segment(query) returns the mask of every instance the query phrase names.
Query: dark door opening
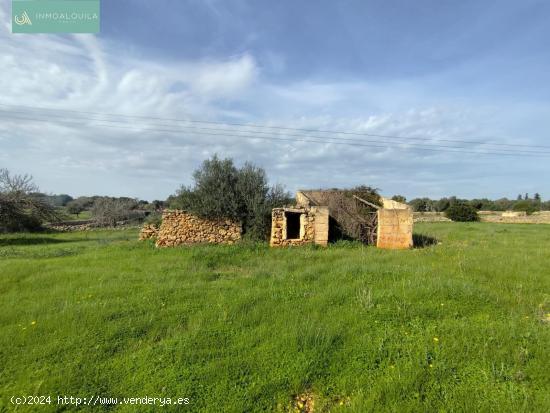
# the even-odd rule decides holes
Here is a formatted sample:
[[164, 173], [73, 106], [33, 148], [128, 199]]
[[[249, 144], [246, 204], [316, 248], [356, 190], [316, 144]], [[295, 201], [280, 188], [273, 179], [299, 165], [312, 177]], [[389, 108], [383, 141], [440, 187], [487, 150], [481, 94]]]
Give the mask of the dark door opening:
[[286, 238], [289, 239], [300, 239], [300, 219], [301, 213], [293, 212], [285, 212], [286, 224], [286, 233], [287, 231]]

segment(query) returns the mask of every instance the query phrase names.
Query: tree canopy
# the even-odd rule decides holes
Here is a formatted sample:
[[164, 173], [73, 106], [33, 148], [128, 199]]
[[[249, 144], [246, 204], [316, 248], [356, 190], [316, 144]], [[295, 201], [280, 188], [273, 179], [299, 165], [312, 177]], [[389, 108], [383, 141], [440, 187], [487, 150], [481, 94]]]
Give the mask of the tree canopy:
[[204, 161], [201, 166], [193, 174], [194, 184], [189, 187], [182, 186], [175, 195], [169, 198], [168, 203], [171, 208], [183, 209], [205, 218], [228, 218], [242, 222], [244, 235], [251, 239], [264, 239], [269, 235], [271, 209], [291, 202], [290, 195], [279, 185], [269, 186], [266, 171], [250, 163], [246, 163], [240, 168], [236, 167], [232, 159], [221, 159], [216, 156]]
[[60, 218], [53, 204], [41, 195], [37, 186], [30, 175], [13, 175], [6, 169], [0, 169], [0, 231], [4, 232], [11, 231], [20, 231], [38, 229], [44, 221], [56, 221]]

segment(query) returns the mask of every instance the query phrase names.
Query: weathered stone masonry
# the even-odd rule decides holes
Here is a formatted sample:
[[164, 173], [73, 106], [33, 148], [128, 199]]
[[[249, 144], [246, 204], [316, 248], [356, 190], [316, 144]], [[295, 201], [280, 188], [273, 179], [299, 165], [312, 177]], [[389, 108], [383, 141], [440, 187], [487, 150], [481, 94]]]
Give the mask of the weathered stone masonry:
[[410, 209], [389, 209], [383, 208], [378, 211], [377, 247], [387, 249], [405, 249], [413, 247], [413, 240], [412, 236], [413, 232], [413, 216]]
[[[343, 191], [334, 190], [318, 191], [299, 191], [296, 196], [297, 205], [293, 207], [277, 208], [272, 210], [272, 228], [270, 246], [277, 247], [314, 243], [326, 246], [329, 238], [329, 214], [333, 222], [341, 224], [340, 216], [335, 213], [337, 208], [344, 209], [348, 208], [351, 197], [345, 197]], [[381, 198], [382, 206], [373, 205], [376, 218], [375, 240], [377, 247], [388, 249], [405, 249], [413, 247], [413, 218], [411, 210], [407, 205], [385, 198]], [[353, 218], [355, 212], [350, 208], [346, 214], [359, 222], [361, 217]], [[332, 207], [326, 206], [325, 202], [333, 202]]]
[[174, 246], [184, 244], [207, 243], [222, 243], [231, 244], [237, 242], [241, 237], [241, 224], [225, 219], [212, 220], [201, 218], [187, 212], [178, 210], [168, 210], [163, 213], [162, 223], [157, 236], [156, 247], [163, 247]]
[[282, 246], [301, 245], [309, 243], [313, 243], [326, 246], [328, 242], [328, 235], [329, 217], [328, 208], [324, 207], [296, 207], [292, 208], [275, 208], [272, 212], [272, 227], [270, 243], [271, 246]]

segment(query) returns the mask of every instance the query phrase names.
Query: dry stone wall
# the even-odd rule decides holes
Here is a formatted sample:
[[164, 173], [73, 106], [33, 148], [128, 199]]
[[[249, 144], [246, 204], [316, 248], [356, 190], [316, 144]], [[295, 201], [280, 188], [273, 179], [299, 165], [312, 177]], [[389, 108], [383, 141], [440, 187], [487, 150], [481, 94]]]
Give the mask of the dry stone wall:
[[156, 247], [163, 247], [174, 246], [184, 244], [207, 243], [220, 243], [231, 244], [237, 242], [241, 237], [241, 224], [228, 220], [223, 219], [213, 220], [201, 218], [187, 212], [178, 210], [168, 210], [163, 213], [162, 222], [157, 236]]
[[153, 224], [145, 224], [142, 228], [139, 235], [139, 240], [155, 239], [158, 236], [159, 228], [157, 225]]
[[[503, 211], [479, 211], [478, 214], [480, 218], [481, 222], [510, 223], [522, 223], [545, 224], [550, 224], [550, 211], [537, 211], [530, 215], [526, 215], [526, 213], [512, 211], [514, 212]], [[414, 212], [414, 222], [453, 222], [447, 218], [443, 212]]]
[[453, 222], [448, 218], [447, 218], [443, 212], [414, 212], [413, 214], [414, 222]]
[[511, 223], [550, 224], [550, 211], [537, 211], [530, 215], [528, 215], [524, 212], [513, 211], [497, 212], [480, 211], [479, 215], [482, 222]]

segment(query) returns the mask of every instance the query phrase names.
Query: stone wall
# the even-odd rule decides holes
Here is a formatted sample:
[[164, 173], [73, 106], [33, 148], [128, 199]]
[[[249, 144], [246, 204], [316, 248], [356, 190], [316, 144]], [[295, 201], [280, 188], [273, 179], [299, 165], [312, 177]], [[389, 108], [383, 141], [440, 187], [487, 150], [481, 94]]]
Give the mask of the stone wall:
[[[527, 212], [525, 211], [506, 211], [502, 213], [502, 217], [506, 217], [510, 218], [521, 217], [527, 216]], [[493, 215], [491, 214], [484, 214], [487, 215]]]
[[414, 222], [453, 222], [448, 218], [447, 218], [443, 212], [414, 212], [413, 215], [414, 218]]
[[[537, 211], [530, 215], [523, 213], [500, 211], [479, 211], [478, 214], [480, 218], [481, 222], [510, 223], [519, 223], [542, 224], [550, 224], [550, 211]], [[453, 222], [447, 218], [443, 212], [414, 212], [414, 222]]]
[[[326, 246], [328, 242], [328, 231], [329, 219], [328, 208], [324, 207], [297, 207], [293, 208], [275, 208], [272, 212], [272, 226], [270, 244], [273, 247], [280, 247], [313, 243]], [[289, 238], [288, 229], [287, 214], [299, 214], [299, 232], [295, 238]]]
[[232, 221], [220, 219], [216, 220], [212, 220], [201, 218], [187, 212], [178, 210], [168, 210], [163, 213], [162, 222], [158, 234], [156, 244], [157, 247], [163, 247], [174, 246], [184, 244], [207, 243], [218, 243], [233, 244], [241, 238], [241, 224]]
[[506, 212], [490, 211], [492, 212], [484, 211], [480, 211], [479, 215], [482, 222], [509, 223], [538, 224], [550, 224], [550, 211], [538, 211], [528, 216], [525, 212], [510, 211], [512, 212], [504, 211]]
[[408, 209], [379, 209], [378, 215], [377, 247], [387, 249], [405, 249], [413, 247], [413, 217], [412, 212]]
[[159, 230], [158, 226], [154, 224], [144, 224], [140, 231], [139, 238], [140, 241], [149, 239], [153, 239], [157, 238]]

